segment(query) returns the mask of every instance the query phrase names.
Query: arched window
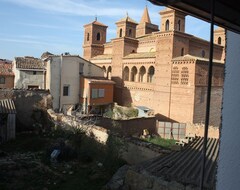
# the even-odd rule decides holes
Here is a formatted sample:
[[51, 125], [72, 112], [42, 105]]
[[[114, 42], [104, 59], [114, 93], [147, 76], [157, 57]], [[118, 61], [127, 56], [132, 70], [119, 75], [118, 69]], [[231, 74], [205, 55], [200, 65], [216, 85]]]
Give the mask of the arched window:
[[104, 71], [104, 77], [107, 77], [106, 68], [105, 66], [102, 67]]
[[181, 27], [181, 21], [179, 19], [177, 25], [177, 30], [180, 31]]
[[165, 24], [165, 31], [169, 31], [169, 20], [167, 20]]
[[221, 45], [221, 41], [222, 41], [220, 36], [219, 38], [218, 36], [218, 44]]
[[205, 52], [206, 51], [202, 50], [202, 57], [205, 57]]
[[189, 72], [187, 67], [183, 67], [181, 71], [181, 84], [184, 85], [188, 85], [189, 73]]
[[131, 38], [132, 34], [132, 29], [129, 29], [129, 35]]
[[122, 37], [122, 28], [121, 28], [119, 33], [119, 37]]
[[112, 67], [110, 65], [107, 70], [107, 78], [110, 79], [111, 79], [111, 77]]
[[143, 65], [140, 69], [139, 74], [139, 82], [145, 82], [146, 81], [145, 78], [146, 70], [144, 66]]
[[182, 48], [181, 51], [181, 56], [184, 56], [184, 48]]
[[135, 82], [136, 81], [137, 69], [135, 66], [131, 69], [131, 81]]
[[153, 81], [154, 76], [155, 72], [155, 68], [152, 66], [150, 66], [148, 70], [148, 78], [147, 82], [152, 83]]
[[171, 77], [172, 84], [179, 84], [179, 70], [177, 66], [174, 66], [172, 70], [172, 79]]
[[123, 71], [123, 80], [125, 81], [129, 81], [129, 68], [126, 66]]
[[97, 41], [100, 41], [101, 37], [100, 32], [98, 32], [97, 35]]
[[90, 38], [90, 34], [88, 33], [87, 33], [87, 40], [88, 42]]

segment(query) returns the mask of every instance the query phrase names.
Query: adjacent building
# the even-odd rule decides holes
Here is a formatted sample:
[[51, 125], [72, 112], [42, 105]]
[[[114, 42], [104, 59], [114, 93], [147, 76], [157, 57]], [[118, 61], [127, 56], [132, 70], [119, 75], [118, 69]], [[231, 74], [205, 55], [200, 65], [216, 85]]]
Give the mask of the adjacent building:
[[12, 61], [4, 59], [0, 59], [0, 89], [3, 88], [13, 88], [14, 86], [14, 74], [12, 68]]
[[80, 94], [80, 104], [82, 105], [82, 109], [83, 113], [96, 113], [101, 114], [106, 112], [110, 107], [113, 103], [113, 91], [115, 82], [107, 79], [103, 77], [81, 77]]
[[36, 58], [28, 56], [24, 56], [26, 57], [15, 57], [14, 61], [13, 62], [13, 71], [15, 75], [14, 84], [14, 88], [23, 89], [45, 89], [45, 79], [46, 71], [44, 63], [41, 59]]
[[[84, 35], [83, 54], [84, 58], [98, 65], [103, 68], [105, 72], [105, 76], [109, 77], [116, 82], [114, 93], [114, 101], [121, 105], [145, 106], [153, 110], [155, 114], [160, 119], [165, 117], [178, 122], [203, 123], [205, 118], [204, 108], [206, 104], [207, 80], [208, 72], [209, 42], [189, 34], [185, 33], [185, 20], [186, 14], [168, 8], [160, 12], [161, 20], [160, 31], [157, 25], [152, 24], [146, 6], [139, 24], [128, 16], [116, 22], [117, 28], [116, 33], [116, 37], [109, 42], [106, 42], [106, 38], [107, 26], [96, 20], [84, 26], [85, 31]], [[214, 39], [215, 39], [214, 52], [213, 82], [212, 101], [213, 106], [210, 122], [213, 125], [219, 125], [220, 121], [222, 90], [224, 74], [225, 44], [225, 29], [219, 28], [215, 30]]]
[[60, 55], [50, 55], [45, 59], [47, 75], [46, 73], [46, 89], [49, 89], [51, 94], [53, 97], [53, 109], [59, 111], [63, 111], [69, 108], [70, 106], [79, 104], [80, 100], [80, 80], [82, 76], [88, 77], [92, 76], [99, 77], [103, 77], [104, 73], [102, 68], [93, 64], [77, 55], [64, 54]]

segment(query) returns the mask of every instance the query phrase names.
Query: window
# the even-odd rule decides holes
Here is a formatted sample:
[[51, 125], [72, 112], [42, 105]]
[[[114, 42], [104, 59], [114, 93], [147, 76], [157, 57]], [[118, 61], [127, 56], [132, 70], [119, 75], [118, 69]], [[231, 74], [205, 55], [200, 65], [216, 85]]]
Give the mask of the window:
[[98, 98], [98, 89], [92, 89], [92, 98]]
[[181, 22], [182, 21], [178, 20], [178, 25], [177, 23], [178, 31], [180, 31], [181, 27]]
[[172, 84], [179, 84], [179, 71], [178, 67], [174, 66], [172, 70], [172, 79], [171, 77]]
[[94, 99], [95, 98], [103, 98], [105, 95], [105, 89], [92, 89], [92, 93], [91, 97]]
[[98, 32], [97, 35], [97, 41], [100, 41], [101, 37], [100, 32]]
[[87, 33], [87, 40], [88, 42], [90, 38], [90, 34], [88, 33]]
[[35, 71], [33, 71], [33, 75], [36, 75], [37, 72]]
[[218, 44], [221, 45], [221, 37], [219, 37], [218, 40]]
[[165, 31], [169, 31], [169, 20], [167, 20], [165, 24]]
[[0, 77], [0, 84], [5, 84], [5, 77]]
[[70, 89], [69, 85], [64, 85], [63, 88], [63, 96], [69, 96], [69, 87]]
[[105, 89], [99, 89], [98, 94], [99, 98], [103, 98], [105, 93]]
[[187, 67], [183, 67], [181, 71], [181, 84], [184, 85], [188, 85], [189, 73], [189, 72]]
[[184, 54], [184, 48], [182, 48], [181, 51], [181, 56], [185, 55]]
[[120, 37], [122, 37], [122, 29], [120, 29], [119, 36]]
[[129, 29], [129, 36], [133, 35], [132, 34], [132, 29]]
[[205, 52], [206, 51], [202, 50], [202, 57], [205, 57]]

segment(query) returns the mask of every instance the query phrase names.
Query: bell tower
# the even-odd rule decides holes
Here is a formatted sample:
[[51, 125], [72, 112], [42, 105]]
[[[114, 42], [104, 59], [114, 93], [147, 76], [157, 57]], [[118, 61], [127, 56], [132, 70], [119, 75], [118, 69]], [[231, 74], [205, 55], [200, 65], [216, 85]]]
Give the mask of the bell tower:
[[94, 21], [88, 24], [84, 25], [84, 39], [83, 50], [84, 48], [83, 57], [87, 60], [88, 60], [95, 56], [103, 54], [104, 48], [104, 46], [102, 46], [106, 43], [107, 27], [109, 27], [97, 21], [97, 17]]
[[174, 31], [185, 32], [185, 18], [186, 14], [183, 13], [169, 8], [166, 8], [166, 9], [160, 12], [161, 18], [161, 24], [160, 29], [162, 32], [167, 31]]
[[144, 36], [144, 35], [154, 32], [158, 31], [158, 26], [151, 23], [151, 21], [149, 15], [147, 5], [145, 8], [140, 22], [137, 26], [136, 37]]
[[136, 37], [136, 27], [138, 23], [137, 23], [132, 19], [128, 16], [128, 13], [127, 16], [116, 22], [117, 28], [117, 38], [125, 37], [129, 37], [134, 38]]

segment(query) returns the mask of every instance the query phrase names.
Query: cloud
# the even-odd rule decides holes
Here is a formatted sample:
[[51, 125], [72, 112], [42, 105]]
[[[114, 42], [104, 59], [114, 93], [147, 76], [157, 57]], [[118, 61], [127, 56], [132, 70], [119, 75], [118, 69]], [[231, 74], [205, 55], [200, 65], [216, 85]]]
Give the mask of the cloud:
[[38, 10], [47, 11], [53, 13], [67, 14], [71, 15], [90, 16], [96, 15], [101, 16], [120, 16], [124, 15], [127, 11], [133, 16], [138, 16], [142, 14], [142, 10], [139, 9], [139, 10], [127, 7], [116, 8], [112, 8], [115, 7], [110, 3], [114, 4], [114, 0], [113, 2], [101, 1], [89, 1], [77, 0], [79, 1], [73, 0], [2, 0], [4, 1], [13, 3], [18, 5], [32, 8]]

